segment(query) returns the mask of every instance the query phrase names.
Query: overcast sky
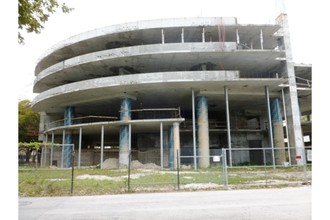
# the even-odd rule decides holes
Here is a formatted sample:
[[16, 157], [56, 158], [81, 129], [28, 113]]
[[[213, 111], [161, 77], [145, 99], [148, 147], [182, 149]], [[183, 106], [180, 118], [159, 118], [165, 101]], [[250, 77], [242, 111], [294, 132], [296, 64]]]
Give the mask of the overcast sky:
[[[237, 17], [239, 23], [245, 24], [249, 23], [268, 24], [273, 24], [280, 10], [279, 1], [273, 0], [202, 0], [164, 0], [160, 1], [154, 0], [120, 0], [116, 1], [104, 0], [65, 0], [67, 5], [75, 9], [67, 15], [60, 12], [53, 14], [47, 23], [45, 23], [41, 34], [25, 34], [25, 45], [19, 45], [19, 51], [18, 55], [19, 65], [18, 100], [27, 99], [31, 100], [37, 95], [32, 92], [34, 77], [34, 69], [37, 62], [42, 53], [55, 44], [74, 35], [97, 28], [115, 24], [141, 20], [177, 17], [196, 17], [200, 16], [211, 17]], [[308, 26], [312, 22], [306, 14], [310, 9], [312, 1], [297, 1], [287, 0], [285, 7], [289, 17], [289, 23], [294, 61], [298, 63], [312, 63], [310, 47], [303, 47], [310, 39], [311, 35]]]

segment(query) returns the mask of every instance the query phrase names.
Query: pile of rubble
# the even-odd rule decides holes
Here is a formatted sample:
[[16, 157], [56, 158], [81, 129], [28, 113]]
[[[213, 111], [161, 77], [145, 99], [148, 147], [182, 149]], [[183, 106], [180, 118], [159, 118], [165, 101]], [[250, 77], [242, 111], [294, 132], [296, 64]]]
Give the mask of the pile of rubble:
[[[152, 163], [143, 164], [137, 160], [132, 160], [130, 166], [131, 164], [131, 169], [158, 169], [161, 167], [157, 165], [156, 164]], [[118, 169], [119, 167], [119, 160], [116, 158], [107, 158], [103, 163], [103, 169]]]

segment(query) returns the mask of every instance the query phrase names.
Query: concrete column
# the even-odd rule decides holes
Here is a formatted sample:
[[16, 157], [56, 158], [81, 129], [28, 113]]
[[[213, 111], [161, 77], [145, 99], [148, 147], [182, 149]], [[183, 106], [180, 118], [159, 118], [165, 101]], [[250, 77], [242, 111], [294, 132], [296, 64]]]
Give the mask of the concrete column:
[[177, 164], [177, 157], [179, 156], [178, 154], [178, 150], [180, 155], [180, 133], [179, 124], [180, 123], [176, 122], [174, 123], [173, 124], [173, 139], [174, 161], [174, 168], [178, 168], [176, 167], [180, 166], [180, 157], [179, 160], [179, 164]]
[[277, 165], [283, 165], [285, 161], [286, 163], [285, 152], [284, 136], [283, 127], [283, 122], [280, 105], [280, 101], [279, 98], [274, 98], [270, 100], [271, 115], [273, 130], [274, 143], [275, 151], [275, 160]]
[[208, 116], [208, 104], [207, 97], [203, 96], [197, 96], [196, 101], [197, 120], [198, 134], [198, 147], [199, 163], [199, 167], [203, 168], [207, 168], [210, 164], [209, 159], [210, 154], [209, 153], [209, 137]]
[[168, 132], [168, 160], [169, 168], [173, 169], [174, 167], [174, 142], [173, 138], [174, 140], [173, 131], [173, 126], [170, 126]]
[[[63, 150], [63, 168], [68, 168], [72, 166], [72, 152], [73, 136], [72, 131], [68, 131], [70, 132], [66, 132], [64, 141]], [[67, 106], [66, 108], [65, 106], [64, 117], [64, 126], [68, 126], [73, 124], [73, 121], [75, 113], [75, 108], [72, 106]]]
[[269, 144], [272, 150], [272, 160], [273, 168], [275, 168], [275, 163], [274, 146], [273, 137], [272, 124], [271, 117], [270, 104], [269, 91], [268, 86], [265, 86], [265, 91], [266, 99], [267, 109], [268, 127], [268, 132]]
[[287, 141], [288, 155], [289, 159], [289, 163], [291, 166], [291, 151], [290, 146], [289, 135], [287, 123], [286, 108], [285, 98], [283, 88], [282, 90], [282, 94], [283, 110], [285, 122], [286, 125], [285, 126]]
[[47, 151], [48, 137], [48, 133], [46, 133], [45, 136], [45, 140], [43, 142], [44, 145], [41, 149], [41, 158], [40, 167], [45, 167], [46, 165], [46, 161], [47, 157], [46, 159]]
[[[119, 142], [119, 168], [124, 168], [128, 166], [129, 156], [129, 146], [130, 142], [129, 137], [129, 125], [122, 125], [121, 127], [120, 125]], [[129, 98], [124, 98], [121, 103], [120, 116], [121, 121], [126, 121], [131, 120], [131, 99]]]
[[[300, 109], [298, 102], [298, 98], [294, 67], [294, 64], [292, 56], [290, 36], [287, 14], [283, 13], [276, 18], [276, 23], [282, 25], [283, 43], [284, 45], [279, 46], [284, 46], [285, 50], [286, 58], [286, 63], [283, 71], [285, 75], [284, 76], [288, 78], [289, 86], [288, 88], [283, 88], [284, 92], [286, 107], [287, 122], [286, 124], [288, 129], [290, 146], [296, 148], [296, 156], [300, 156], [300, 158], [303, 158], [304, 152], [304, 145], [300, 117], [301, 116]], [[297, 163], [299, 165], [303, 165], [303, 160], [298, 160]], [[294, 159], [292, 162], [294, 163]]]

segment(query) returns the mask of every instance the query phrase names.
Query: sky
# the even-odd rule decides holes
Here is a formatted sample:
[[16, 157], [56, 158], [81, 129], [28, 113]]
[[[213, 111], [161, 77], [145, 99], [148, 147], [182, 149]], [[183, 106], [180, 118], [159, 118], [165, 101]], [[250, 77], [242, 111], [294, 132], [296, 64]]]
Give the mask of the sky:
[[[275, 23], [275, 18], [283, 8], [281, 1], [271, 0], [226, 0], [197, 0], [166, 0], [161, 1], [139, 0], [140, 1], [128, 0], [112, 1], [106, 0], [65, 0], [66, 4], [75, 9], [68, 14], [64, 14], [60, 11], [52, 15], [49, 20], [44, 24], [44, 28], [40, 34], [29, 33], [25, 35], [25, 44], [17, 46], [19, 51], [17, 59], [20, 61], [17, 72], [19, 76], [17, 85], [18, 89], [18, 100], [28, 99], [31, 100], [37, 95], [32, 92], [34, 79], [34, 69], [40, 56], [55, 44], [77, 34], [94, 29], [110, 25], [141, 20], [181, 17], [237, 17], [239, 23], [246, 24], [250, 23], [255, 24], [271, 24]], [[302, 41], [304, 45], [311, 38], [311, 33], [305, 25], [312, 22], [306, 14], [310, 9], [312, 1], [297, 1], [287, 0], [283, 9], [288, 13], [290, 27], [293, 58], [296, 63], [312, 63], [311, 54], [308, 47], [306, 48], [301, 47]], [[297, 2], [299, 2], [299, 10], [297, 10]]]

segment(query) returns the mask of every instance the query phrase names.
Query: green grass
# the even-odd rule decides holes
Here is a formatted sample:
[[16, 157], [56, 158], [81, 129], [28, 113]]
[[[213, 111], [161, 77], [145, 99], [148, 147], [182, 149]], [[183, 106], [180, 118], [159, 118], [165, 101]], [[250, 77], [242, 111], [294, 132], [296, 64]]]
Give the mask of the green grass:
[[[176, 170], [131, 170], [130, 188], [128, 190], [128, 185], [127, 170], [114, 170], [94, 168], [86, 169], [74, 169], [73, 195], [92, 195], [115, 194], [137, 192], [149, 192], [172, 191], [177, 190], [178, 179]], [[20, 196], [65, 196], [70, 195], [71, 189], [71, 181], [72, 169], [51, 169], [20, 167], [18, 171], [19, 191]], [[297, 167], [276, 168], [274, 171], [272, 167], [263, 168], [243, 167], [228, 168], [228, 180], [229, 188], [233, 189], [238, 188], [258, 188], [288, 186], [294, 184], [301, 184], [303, 181], [303, 168]], [[216, 189], [224, 189], [224, 177], [221, 167], [195, 170], [194, 169], [180, 170], [180, 191], [186, 184], [201, 183], [211, 183], [218, 184]], [[112, 179], [105, 180], [87, 179], [77, 179], [82, 175], [89, 175], [93, 176], [98, 175], [105, 176]], [[309, 171], [308, 181], [311, 181], [311, 174]], [[311, 167], [307, 168], [310, 172]]]

